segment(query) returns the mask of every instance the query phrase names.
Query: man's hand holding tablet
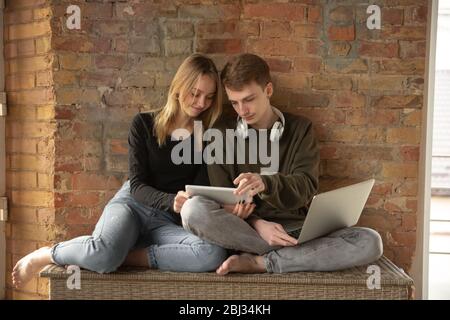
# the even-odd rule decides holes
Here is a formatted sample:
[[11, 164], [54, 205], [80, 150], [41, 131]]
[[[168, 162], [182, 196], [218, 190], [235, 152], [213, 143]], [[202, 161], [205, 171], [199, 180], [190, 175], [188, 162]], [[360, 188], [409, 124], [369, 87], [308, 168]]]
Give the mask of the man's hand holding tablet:
[[234, 192], [238, 189], [234, 188], [218, 187], [204, 186], [190, 185], [186, 185], [186, 192], [191, 196], [203, 196], [213, 200], [219, 203], [226, 211], [239, 217], [245, 219], [254, 211], [255, 205], [252, 198], [249, 194], [242, 193], [241, 195], [238, 195]]

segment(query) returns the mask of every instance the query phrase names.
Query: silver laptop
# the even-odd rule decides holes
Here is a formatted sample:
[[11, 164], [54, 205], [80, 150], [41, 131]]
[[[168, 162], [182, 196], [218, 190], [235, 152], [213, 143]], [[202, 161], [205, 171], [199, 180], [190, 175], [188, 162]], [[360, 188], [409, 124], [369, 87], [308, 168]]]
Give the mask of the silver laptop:
[[[342, 228], [354, 226], [358, 221], [370, 193], [375, 181], [374, 178], [366, 181], [316, 195], [313, 199], [310, 206], [303, 226], [299, 232], [298, 243], [302, 243], [325, 235]], [[290, 233], [293, 236], [297, 236], [298, 234]]]

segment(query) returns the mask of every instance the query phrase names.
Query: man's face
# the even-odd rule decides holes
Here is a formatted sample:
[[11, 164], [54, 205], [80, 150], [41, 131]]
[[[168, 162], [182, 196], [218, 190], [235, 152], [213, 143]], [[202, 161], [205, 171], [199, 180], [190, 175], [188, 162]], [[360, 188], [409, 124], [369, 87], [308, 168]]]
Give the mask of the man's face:
[[273, 91], [272, 83], [268, 83], [264, 89], [254, 81], [237, 91], [233, 90], [227, 87], [225, 89], [229, 99], [234, 109], [239, 116], [250, 125], [258, 124], [258, 123], [266, 112], [270, 109], [270, 97]]

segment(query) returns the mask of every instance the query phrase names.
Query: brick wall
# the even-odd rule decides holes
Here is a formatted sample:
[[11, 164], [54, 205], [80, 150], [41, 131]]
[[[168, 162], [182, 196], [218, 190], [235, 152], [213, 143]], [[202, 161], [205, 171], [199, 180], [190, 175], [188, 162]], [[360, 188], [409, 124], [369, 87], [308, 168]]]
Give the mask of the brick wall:
[[7, 195], [9, 199], [10, 219], [6, 226], [7, 246], [7, 298], [21, 299], [45, 297], [47, 289], [46, 281], [35, 278], [21, 291], [9, 291], [11, 284], [10, 273], [15, 262], [25, 254], [47, 243], [54, 235], [54, 196], [53, 192], [54, 152], [54, 138], [56, 127], [53, 120], [55, 99], [52, 87], [52, 66], [53, 56], [50, 52], [50, 42], [51, 28], [49, 19], [50, 7], [42, 0], [29, 1], [15, 0], [6, 2], [4, 24], [6, 89], [8, 96], [8, 111], [6, 131], [6, 173]]
[[[8, 192], [12, 205], [11, 220], [8, 224], [8, 272], [19, 257], [40, 245], [91, 232], [104, 206], [127, 176], [127, 132], [130, 120], [136, 112], [162, 106], [171, 78], [184, 57], [195, 51], [210, 54], [221, 68], [229, 55], [242, 52], [254, 52], [267, 59], [273, 71], [275, 86], [274, 104], [289, 112], [305, 115], [313, 120], [321, 145], [321, 190], [342, 184], [373, 177], [378, 180], [359, 224], [377, 228], [383, 237], [386, 255], [406, 270], [410, 269], [416, 238], [417, 188], [419, 145], [423, 99], [427, 7], [425, 0], [326, 1], [322, 0], [272, 1], [208, 1], [204, 0], [170, 1], [49, 1], [7, 0], [5, 26], [7, 81], [10, 109], [7, 138]], [[22, 292], [8, 290], [9, 298], [45, 297], [45, 283], [36, 280]], [[368, 2], [382, 6], [382, 30], [370, 30], [366, 28]], [[68, 30], [65, 25], [67, 7], [77, 3], [81, 9], [81, 30]]]

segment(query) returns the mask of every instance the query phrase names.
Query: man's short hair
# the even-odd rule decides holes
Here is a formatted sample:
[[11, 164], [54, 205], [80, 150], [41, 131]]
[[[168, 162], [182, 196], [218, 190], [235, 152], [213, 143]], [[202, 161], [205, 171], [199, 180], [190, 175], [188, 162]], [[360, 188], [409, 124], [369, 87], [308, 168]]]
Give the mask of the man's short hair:
[[269, 82], [271, 82], [270, 70], [267, 62], [257, 55], [245, 53], [246, 54], [241, 54], [230, 59], [226, 64], [222, 71], [221, 76], [223, 85], [233, 90], [240, 90], [247, 85], [254, 81], [264, 89]]

